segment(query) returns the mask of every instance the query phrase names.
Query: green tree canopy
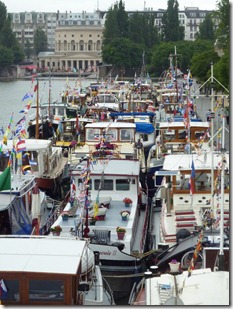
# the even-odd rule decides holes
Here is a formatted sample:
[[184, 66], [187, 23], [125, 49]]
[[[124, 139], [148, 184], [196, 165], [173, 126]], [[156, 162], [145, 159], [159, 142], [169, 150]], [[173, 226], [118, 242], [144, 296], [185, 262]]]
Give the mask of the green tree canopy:
[[110, 64], [112, 64], [119, 67], [137, 67], [141, 65], [142, 57], [141, 59], [143, 50], [141, 46], [137, 43], [133, 43], [130, 39], [126, 38], [115, 38], [110, 45], [105, 46], [102, 51], [103, 51], [105, 61]]
[[7, 47], [0, 46], [0, 69], [2, 68], [6, 68], [12, 64], [14, 59], [14, 56], [12, 50], [9, 48], [5, 48]]
[[5, 5], [1, 0], [0, 3], [0, 34], [2, 31], [2, 29], [5, 21], [7, 17], [7, 9]]
[[[229, 56], [230, 51], [228, 49], [223, 56], [220, 59], [214, 66], [214, 75], [217, 80], [228, 89], [230, 89], [230, 54]], [[216, 89], [219, 90], [224, 90], [222, 86], [217, 83], [216, 84]]]
[[216, 64], [219, 60], [220, 59], [218, 55], [215, 51], [213, 47], [209, 49], [208, 50], [198, 54], [194, 55], [191, 61], [191, 70], [192, 74], [196, 77], [202, 82], [206, 81], [209, 78], [208, 73], [210, 69], [211, 63]]
[[[189, 67], [190, 69], [192, 57], [199, 54], [203, 52], [207, 49], [213, 48], [213, 44], [209, 41], [201, 40], [196, 41], [180, 41], [175, 43], [171, 42], [162, 42], [159, 44], [154, 46], [152, 52], [151, 62], [151, 66], [153, 69], [155, 76], [160, 76], [165, 71], [169, 69], [170, 63], [170, 55], [175, 55], [175, 47], [176, 45], [177, 61], [177, 66], [182, 72], [186, 72]], [[175, 65], [175, 59], [174, 57], [173, 65]], [[150, 69], [150, 73], [152, 73], [151, 71]]]
[[198, 39], [209, 40], [214, 41], [215, 37], [214, 27], [213, 18], [211, 14], [207, 14], [207, 15], [204, 20], [200, 25], [199, 27], [199, 31], [196, 35], [197, 40]]
[[5, 5], [1, 0], [0, 2], [0, 43], [1, 53], [0, 70], [9, 66], [13, 64], [17, 64], [18, 63], [24, 59], [24, 55], [22, 50], [13, 32], [12, 33], [10, 17], [7, 16], [7, 10]]
[[184, 39], [184, 27], [180, 26], [179, 21], [178, 15], [179, 11], [179, 5], [177, 0], [168, 0], [168, 5], [167, 9], [162, 18], [162, 37], [163, 41], [168, 42], [170, 41], [174, 42], [179, 41]]
[[44, 31], [40, 28], [38, 28], [35, 33], [34, 40], [34, 49], [36, 54], [37, 54], [42, 51], [46, 51], [47, 49], [47, 37]]

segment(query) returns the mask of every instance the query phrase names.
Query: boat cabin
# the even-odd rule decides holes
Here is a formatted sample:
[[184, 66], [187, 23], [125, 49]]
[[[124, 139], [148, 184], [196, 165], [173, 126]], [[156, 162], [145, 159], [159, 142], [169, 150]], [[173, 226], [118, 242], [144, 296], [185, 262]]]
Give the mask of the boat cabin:
[[171, 149], [172, 152], [177, 151], [181, 152], [185, 150], [184, 148], [188, 141], [188, 136], [190, 141], [190, 142], [196, 144], [210, 141], [209, 140], [209, 122], [190, 122], [189, 129], [185, 126], [184, 120], [183, 122], [161, 122], [159, 125], [160, 136], [161, 140], [161, 144], [166, 146], [167, 149]]
[[[1, 304], [9, 306], [23, 305], [36, 306], [49, 306], [84, 305], [86, 295], [89, 291], [91, 282], [94, 262], [94, 255], [86, 246], [86, 241], [74, 239], [65, 239], [58, 237], [0, 237], [0, 244], [1, 248], [0, 257], [1, 264], [0, 268], [2, 293], [0, 295]], [[99, 296], [95, 296], [97, 305]], [[96, 293], [100, 293], [97, 288]]]
[[[58, 134], [55, 145], [57, 146], [66, 148], [74, 146], [78, 143], [80, 144], [82, 141], [84, 144], [84, 138], [85, 140], [84, 133], [85, 126], [87, 123], [91, 123], [93, 122], [93, 118], [80, 117], [77, 116], [76, 118], [71, 118], [63, 120], [61, 122], [58, 129]], [[72, 140], [73, 142], [75, 144], [72, 144]]]

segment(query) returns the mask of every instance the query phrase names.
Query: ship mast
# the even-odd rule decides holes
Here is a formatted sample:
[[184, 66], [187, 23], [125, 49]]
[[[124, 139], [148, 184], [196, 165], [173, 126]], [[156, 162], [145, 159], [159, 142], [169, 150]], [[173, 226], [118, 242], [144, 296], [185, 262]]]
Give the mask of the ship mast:
[[37, 83], [35, 87], [36, 87], [37, 94], [36, 97], [36, 139], [39, 139], [39, 89], [38, 74], [37, 76]]

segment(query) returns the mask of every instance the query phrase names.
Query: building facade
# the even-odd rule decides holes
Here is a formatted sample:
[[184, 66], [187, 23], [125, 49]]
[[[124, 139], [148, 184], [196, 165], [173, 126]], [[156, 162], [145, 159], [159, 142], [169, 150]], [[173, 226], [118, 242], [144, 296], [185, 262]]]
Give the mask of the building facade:
[[102, 28], [102, 26], [91, 26], [87, 27], [83, 26], [65, 26], [61, 27], [58, 27], [55, 32], [55, 53], [46, 53], [41, 52], [38, 56], [38, 60], [39, 68], [46, 70], [50, 69], [52, 71], [67, 71], [76, 72], [77, 70], [82, 72], [84, 71], [95, 72], [98, 65], [101, 61]]

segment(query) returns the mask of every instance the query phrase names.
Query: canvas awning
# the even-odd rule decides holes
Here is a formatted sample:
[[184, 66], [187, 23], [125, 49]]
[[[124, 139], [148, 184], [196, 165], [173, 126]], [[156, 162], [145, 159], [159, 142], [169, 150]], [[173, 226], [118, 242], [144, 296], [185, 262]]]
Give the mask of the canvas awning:
[[20, 66], [20, 68], [29, 70], [33, 70], [37, 68], [37, 66], [33, 65], [28, 65], [24, 66]]

